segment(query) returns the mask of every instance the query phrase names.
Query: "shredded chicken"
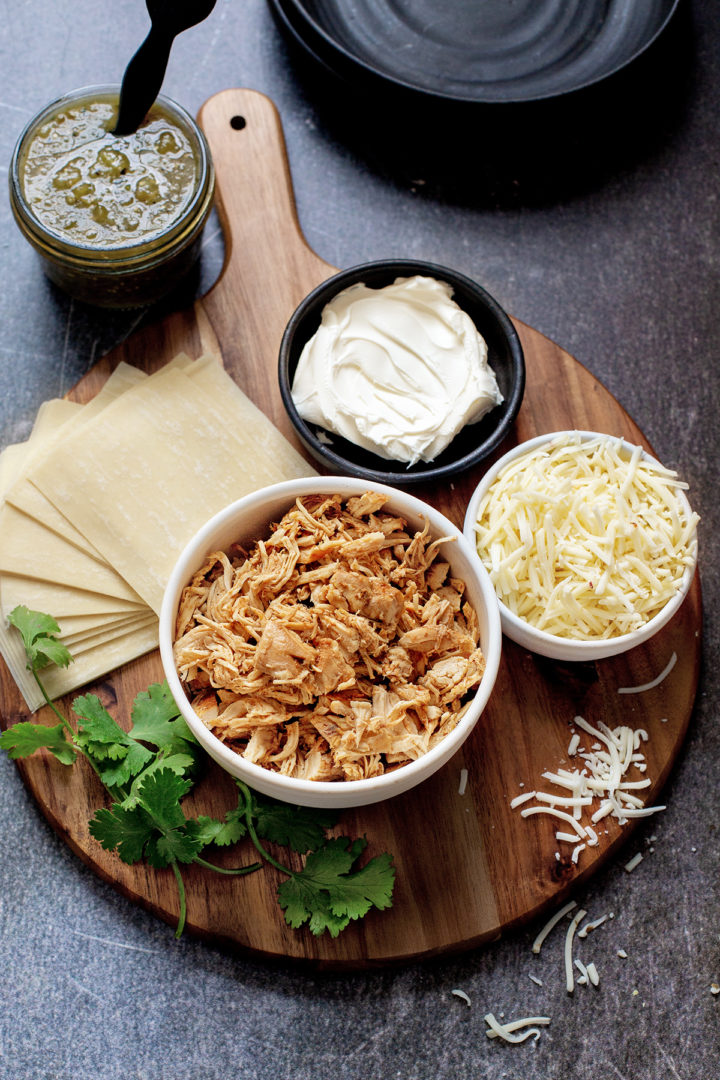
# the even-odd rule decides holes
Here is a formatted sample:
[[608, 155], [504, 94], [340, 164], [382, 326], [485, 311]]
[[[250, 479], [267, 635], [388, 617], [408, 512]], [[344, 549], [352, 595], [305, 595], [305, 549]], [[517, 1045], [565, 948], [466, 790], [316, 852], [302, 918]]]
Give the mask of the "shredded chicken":
[[385, 773], [420, 757], [455, 727], [484, 671], [476, 614], [464, 597], [464, 583], [449, 577], [449, 564], [438, 555], [447, 538], [430, 538], [428, 526], [411, 536], [404, 520], [382, 510], [387, 497], [370, 491], [358, 497], [316, 496], [299, 499], [267, 537], [250, 548], [211, 553], [182, 594], [176, 624], [175, 663], [192, 705], [207, 727], [233, 750], [257, 764], [286, 775], [319, 781], [356, 780]]

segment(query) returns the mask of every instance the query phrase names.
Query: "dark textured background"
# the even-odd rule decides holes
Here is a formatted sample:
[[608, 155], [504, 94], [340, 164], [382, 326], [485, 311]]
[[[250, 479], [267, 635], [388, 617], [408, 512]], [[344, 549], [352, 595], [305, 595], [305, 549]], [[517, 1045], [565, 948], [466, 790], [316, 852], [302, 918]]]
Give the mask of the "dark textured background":
[[[338, 268], [385, 256], [418, 256], [449, 264], [479, 280], [509, 311], [563, 345], [607, 385], [642, 428], [662, 459], [689, 480], [693, 504], [701, 514], [701, 560], [706, 611], [704, 672], [686, 747], [664, 794], [669, 808], [633, 835], [617, 864], [601, 871], [582, 900], [592, 915], [615, 914], [589, 941], [602, 983], [566, 996], [559, 936], [532, 957], [533, 926], [483, 950], [418, 966], [344, 977], [265, 967], [189, 939], [176, 943], [169, 928], [131, 905], [89, 872], [53, 833], [28, 797], [12, 762], [0, 758], [0, 1076], [9, 1080], [223, 1080], [234, 1077], [288, 1080], [506, 1080], [717, 1080], [720, 1075], [720, 1000], [709, 987], [720, 980], [718, 652], [717, 561], [720, 506], [716, 491], [719, 410], [718, 205], [720, 12], [716, 0], [688, 2], [658, 48], [621, 80], [560, 105], [453, 115], [361, 91], [345, 92], [287, 47], [264, 0], [220, 0], [210, 20], [177, 40], [163, 90], [193, 111], [223, 87], [248, 86], [270, 95], [281, 112], [302, 227], [312, 248]], [[72, 302], [47, 283], [2, 199], [0, 206], [0, 444], [24, 439], [42, 400], [66, 392], [96, 359], [130, 332], [145, 313], [107, 315]], [[3, 4], [0, 25], [0, 161], [4, 170], [25, 121], [51, 98], [76, 86], [118, 79], [147, 28], [143, 0], [28, 0]], [[508, 1019], [529, 1012], [553, 1017], [540, 1042], [511, 1047], [486, 1039], [482, 1017], [489, 1010]], [[199, 292], [211, 285], [222, 263], [222, 241], [215, 221], [208, 230]], [[647, 856], [631, 876], [622, 865], [638, 849]], [[471, 1008], [450, 992], [455, 987], [471, 996]]]

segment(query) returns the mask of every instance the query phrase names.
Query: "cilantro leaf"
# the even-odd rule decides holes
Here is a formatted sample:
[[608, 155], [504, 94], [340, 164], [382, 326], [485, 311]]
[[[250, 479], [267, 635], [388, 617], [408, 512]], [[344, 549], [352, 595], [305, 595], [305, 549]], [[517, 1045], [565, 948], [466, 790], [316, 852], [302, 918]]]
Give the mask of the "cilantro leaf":
[[31, 610], [23, 605], [18, 605], [8, 614], [8, 621], [20, 631], [22, 637], [28, 663], [28, 670], [35, 672], [51, 663], [65, 668], [72, 660], [71, 652], [55, 638], [60, 632], [60, 628], [55, 619], [43, 613]]
[[134, 776], [141, 772], [146, 764], [152, 760], [153, 754], [139, 743], [130, 743], [126, 750], [124, 757], [116, 763], [100, 767], [99, 772], [100, 778], [107, 787], [112, 788], [124, 785]]
[[159, 749], [178, 750], [181, 743], [195, 744], [196, 741], [180, 712], [170, 692], [167, 682], [152, 684], [146, 692], [139, 693], [134, 700], [131, 716], [133, 723], [129, 734], [133, 739], [151, 744]]
[[130, 865], [142, 859], [147, 842], [153, 836], [154, 826], [152, 819], [140, 805], [127, 809], [114, 803], [111, 808], [100, 808], [89, 823], [89, 832], [102, 846], [105, 850], [112, 851], [116, 849], [121, 860]]
[[338, 816], [334, 811], [302, 806], [296, 806], [279, 802], [252, 792], [251, 810], [255, 823], [257, 834], [263, 838], [283, 846], [288, 846], [294, 851], [301, 854], [321, 847], [325, 841], [325, 830], [335, 824]]
[[191, 786], [191, 781], [179, 776], [170, 769], [158, 769], [142, 778], [135, 804], [129, 807], [115, 802], [109, 809], [98, 810], [90, 824], [90, 832], [106, 850], [116, 849], [124, 862], [135, 862], [144, 857], [154, 867], [165, 867], [173, 861], [191, 862], [207, 842], [199, 830], [188, 828], [188, 822], [179, 803]]
[[247, 827], [245, 822], [244, 813], [241, 807], [228, 812], [225, 816], [224, 820], [221, 824], [221, 828], [213, 835], [212, 842], [217, 846], [228, 846], [236, 843], [247, 835]]
[[201, 815], [196, 818], [187, 820], [186, 833], [201, 843], [203, 847], [215, 841], [217, 836], [222, 832], [224, 825], [222, 821], [205, 815]]
[[185, 863], [191, 863], [205, 844], [183, 826], [163, 834], [153, 834], [146, 845], [145, 856], [147, 863], [156, 868], [163, 868], [175, 861]]
[[13, 725], [0, 735], [0, 747], [6, 750], [10, 758], [15, 759], [27, 757], [40, 748], [46, 748], [63, 764], [72, 765], [76, 758], [76, 752], [66, 738], [64, 724], [60, 723], [52, 727], [28, 722], [20, 722]]
[[280, 906], [285, 909], [285, 920], [292, 929], [299, 929], [306, 921], [312, 933], [317, 936], [328, 930], [332, 937], [337, 937], [350, 921], [347, 916], [337, 916], [332, 912], [329, 897], [323, 892], [306, 887], [303, 882], [291, 878], [279, 887], [278, 892]]
[[192, 782], [168, 769], [157, 769], [143, 779], [140, 789], [139, 804], [153, 819], [155, 830], [146, 847], [145, 856], [150, 865], [157, 867], [167, 866], [171, 861], [190, 862], [206, 843], [201, 836], [187, 829], [188, 823], [179, 802], [192, 786]]
[[194, 756], [182, 754], [172, 754], [166, 757], [161, 753], [157, 753], [140, 774], [133, 779], [128, 793], [123, 797], [123, 791], [112, 792], [120, 800], [122, 805], [127, 808], [137, 805], [140, 799], [140, 788], [145, 779], [157, 770], [168, 769], [181, 777], [186, 777], [195, 768], [196, 760]]
[[111, 788], [125, 784], [152, 760], [152, 752], [129, 736], [110, 715], [96, 695], [88, 694], [74, 699], [72, 708], [78, 717], [77, 743], [93, 761], [104, 784]]
[[143, 779], [140, 789], [140, 803], [152, 816], [162, 830], [172, 830], [185, 823], [186, 819], [180, 805], [180, 800], [189, 790], [192, 785], [190, 781], [179, 776], [171, 770], [158, 769]]
[[73, 701], [73, 710], [79, 719], [81, 731], [80, 738], [84, 746], [93, 748], [93, 753], [103, 757], [120, 758], [128, 750], [128, 735], [111, 716], [95, 694], [77, 696]]
[[[72, 704], [79, 721], [77, 742], [93, 761], [104, 784], [110, 788], [121, 787], [134, 778], [160, 767], [170, 769], [181, 776], [196, 769], [202, 750], [189, 730], [170, 694], [167, 684], [155, 684], [135, 698], [132, 715], [135, 722], [130, 732], [125, 732], [110, 715], [96, 696], [91, 694], [77, 697]], [[142, 743], [146, 741], [159, 749], [155, 753]]]
[[353, 869], [355, 862], [367, 845], [363, 838], [351, 842], [346, 836], [327, 841], [323, 847], [308, 855], [303, 870], [293, 874], [278, 887], [278, 898], [288, 924], [296, 928], [307, 922], [315, 935], [326, 929], [335, 937], [352, 919], [362, 918], [373, 906], [381, 910], [391, 906], [395, 872], [390, 855], [376, 856], [360, 869]]
[[131, 713], [133, 722], [129, 735], [131, 739], [154, 746], [159, 752], [158, 759], [176, 772], [193, 776], [198, 773], [206, 759], [203, 751], [181, 715], [165, 681], [150, 686], [147, 691], [136, 695]]

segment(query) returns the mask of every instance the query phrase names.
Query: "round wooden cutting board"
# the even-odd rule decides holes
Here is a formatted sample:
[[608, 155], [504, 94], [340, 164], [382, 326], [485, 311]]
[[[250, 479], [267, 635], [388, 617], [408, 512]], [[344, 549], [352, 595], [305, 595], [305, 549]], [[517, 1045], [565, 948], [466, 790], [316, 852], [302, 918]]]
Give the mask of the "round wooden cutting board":
[[[654, 805], [686, 735], [700, 674], [701, 590], [697, 576], [689, 596], [673, 621], [648, 644], [619, 657], [595, 663], [565, 665], [536, 657], [507, 640], [493, 696], [471, 738], [446, 767], [412, 792], [382, 804], [343, 813], [338, 832], [368, 838], [367, 855], [392, 852], [397, 872], [393, 908], [372, 913], [334, 939], [287, 928], [274, 893], [282, 876], [269, 867], [246, 878], [224, 877], [194, 866], [183, 870], [188, 896], [187, 931], [266, 958], [308, 961], [322, 967], [348, 969], [409, 960], [474, 947], [558, 904], [587, 880], [630, 835], [630, 829], [605, 818], [598, 847], [586, 849], [575, 866], [565, 844], [558, 861], [553, 820], [539, 815], [524, 820], [509, 804], [515, 795], [542, 785], [542, 773], [565, 761], [572, 717], [645, 728], [650, 737], [644, 748], [652, 785], [642, 793]], [[299, 230], [280, 121], [272, 102], [253, 90], [228, 90], [210, 98], [199, 114], [216, 163], [219, 211], [226, 237], [226, 263], [219, 282], [202, 301], [137, 334], [100, 361], [72, 392], [75, 400], [88, 401], [121, 358], [150, 372], [180, 352], [217, 352], [236, 381], [294, 442], [276, 384], [277, 354], [282, 332], [297, 303], [317, 284], [336, 270], [312, 253]], [[125, 895], [174, 925], [179, 911], [173, 873], [123, 864], [89, 837], [88, 821], [103, 802], [103, 790], [84, 762], [68, 769], [44, 752], [18, 763], [24, 780], [51, 824], [84, 861]], [[501, 449], [545, 431], [572, 428], [598, 430], [648, 445], [641, 432], [607, 390], [569, 354], [531, 328], [516, 321], [527, 361], [526, 395], [512, 434]], [[137, 692], [163, 677], [157, 651], [117, 671], [88, 689], [98, 694], [120, 722], [129, 725], [129, 708]], [[190, 798], [194, 812], [221, 815], [237, 803], [232, 780], [213, 764]], [[469, 497], [481, 474], [481, 468], [458, 477], [454, 484], [414, 489], [461, 526]], [[3, 727], [28, 716], [23, 702], [4, 665], [0, 671], [0, 699]], [[664, 670], [674, 651], [676, 666], [658, 687], [642, 693], [620, 695], [617, 688], [645, 684]], [[249, 844], [219, 855], [215, 861], [234, 866], [254, 860]], [[462, 768], [468, 772], [466, 792], [458, 792]], [[71, 695], [60, 704], [70, 716]]]

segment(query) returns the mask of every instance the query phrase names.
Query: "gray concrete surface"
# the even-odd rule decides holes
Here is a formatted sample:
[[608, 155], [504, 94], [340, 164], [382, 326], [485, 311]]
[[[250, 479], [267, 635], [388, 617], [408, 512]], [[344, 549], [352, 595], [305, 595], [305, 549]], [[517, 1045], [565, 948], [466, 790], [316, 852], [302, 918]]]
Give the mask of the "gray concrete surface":
[[[701, 517], [701, 565], [705, 603], [704, 669], [688, 740], [666, 787], [667, 811], [634, 834], [617, 862], [596, 875], [581, 900], [592, 914], [615, 914], [591, 939], [601, 986], [567, 997], [558, 940], [531, 966], [532, 926], [481, 950], [416, 966], [363, 974], [325, 976], [241, 959], [189, 938], [176, 943], [169, 928], [127, 902], [77, 860], [41, 817], [9, 759], [0, 757], [0, 1077], [4, 1080], [473, 1080], [712, 1080], [720, 1078], [720, 1000], [709, 987], [720, 980], [720, 761], [718, 647], [718, 535], [717, 461], [720, 445], [718, 169], [720, 165], [720, 11], [715, 0], [688, 2], [651, 63], [600, 93], [556, 107], [452, 117], [337, 87], [286, 45], [264, 0], [219, 0], [211, 19], [176, 42], [164, 89], [193, 111], [225, 86], [248, 86], [270, 95], [282, 116], [302, 228], [316, 252], [338, 267], [390, 255], [430, 257], [472, 275], [509, 310], [567, 348], [620, 399], [666, 463], [682, 471]], [[41, 401], [66, 392], [100, 355], [129, 333], [145, 313], [105, 314], [72, 302], [47, 283], [2, 199], [0, 210], [0, 446], [25, 438]], [[143, 0], [27, 0], [2, 6], [0, 25], [0, 166], [4, 172], [24, 121], [48, 100], [71, 87], [118, 79], [148, 25]], [[486, 1039], [482, 1017], [489, 1010], [499, 1016], [546, 1013], [553, 1021], [539, 1041], [511, 1047]], [[222, 240], [215, 220], [207, 234], [200, 291], [209, 287], [222, 265]], [[622, 866], [637, 850], [647, 856], [632, 876]], [[452, 990], [468, 993], [470, 1009]]]

